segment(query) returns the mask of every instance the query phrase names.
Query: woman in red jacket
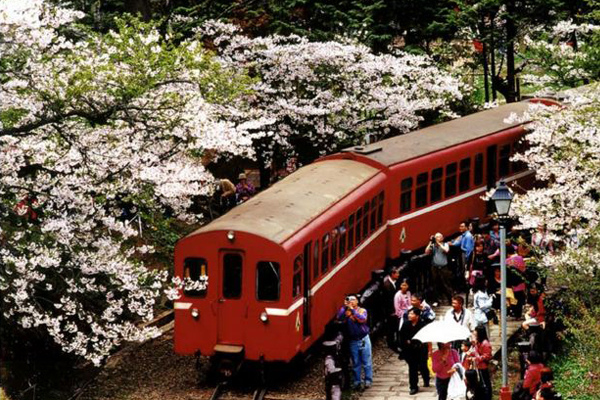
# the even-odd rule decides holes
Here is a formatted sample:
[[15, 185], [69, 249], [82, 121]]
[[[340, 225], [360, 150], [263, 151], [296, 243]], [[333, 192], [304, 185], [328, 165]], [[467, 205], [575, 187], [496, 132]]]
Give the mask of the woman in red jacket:
[[484, 326], [478, 326], [474, 332], [473, 344], [474, 350], [468, 358], [470, 362], [474, 363], [485, 387], [487, 400], [492, 400], [492, 389], [489, 371], [489, 363], [492, 358], [492, 348], [487, 336], [487, 334]]

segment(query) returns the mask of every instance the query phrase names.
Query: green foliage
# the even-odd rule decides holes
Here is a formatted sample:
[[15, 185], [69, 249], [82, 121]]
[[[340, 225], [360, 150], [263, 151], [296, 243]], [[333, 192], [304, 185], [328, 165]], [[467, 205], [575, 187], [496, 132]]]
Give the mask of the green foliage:
[[561, 285], [565, 290], [547, 298], [547, 303], [554, 306], [552, 310], [567, 328], [566, 333], [565, 345], [561, 352], [554, 356], [550, 364], [554, 371], [557, 390], [562, 393], [564, 399], [575, 399], [590, 400], [600, 398], [600, 323], [600, 273], [594, 264], [590, 273], [584, 273], [586, 264], [595, 263], [593, 254], [597, 254], [598, 248], [598, 241], [592, 241], [586, 243], [576, 251], [580, 255], [577, 259], [578, 265], [558, 265], [549, 272], [549, 279], [556, 285]]
[[[595, 348], [591, 348], [587, 347], [581, 343], [574, 337], [569, 337], [563, 350], [553, 357], [549, 363], [554, 373], [556, 390], [562, 394], [564, 400], [595, 400], [599, 398], [600, 394], [600, 386], [598, 383], [598, 358], [594, 352], [599, 350], [600, 345], [596, 344]], [[595, 334], [596, 343], [598, 341], [597, 330], [593, 332], [587, 332], [590, 336]], [[592, 326], [599, 325], [595, 319]], [[596, 318], [600, 316], [596, 314]]]

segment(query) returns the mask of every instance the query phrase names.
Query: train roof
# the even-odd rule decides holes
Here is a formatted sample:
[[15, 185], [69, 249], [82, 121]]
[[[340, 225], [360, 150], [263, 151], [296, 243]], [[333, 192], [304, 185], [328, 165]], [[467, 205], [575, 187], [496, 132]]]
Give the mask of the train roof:
[[236, 207], [226, 214], [193, 232], [189, 236], [219, 230], [229, 230], [247, 232], [266, 238], [277, 243], [281, 243], [312, 220], [320, 215], [327, 209], [377, 174], [379, 170], [363, 163], [351, 160], [330, 160], [326, 162], [317, 162], [301, 168], [244, 203]]
[[508, 124], [503, 121], [512, 113], [521, 114], [528, 109], [530, 102], [517, 102], [504, 105], [491, 109], [468, 115], [464, 117], [446, 122], [363, 146], [356, 146], [344, 149], [343, 152], [352, 152], [363, 155], [386, 166], [390, 166], [423, 155], [450, 147], [519, 125], [519, 121]]

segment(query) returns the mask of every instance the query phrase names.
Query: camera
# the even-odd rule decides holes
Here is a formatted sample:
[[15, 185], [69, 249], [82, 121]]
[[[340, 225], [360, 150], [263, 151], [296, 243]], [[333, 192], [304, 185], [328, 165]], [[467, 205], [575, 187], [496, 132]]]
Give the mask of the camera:
[[430, 238], [430, 242], [433, 246], [436, 242], [436, 240], [434, 235], [431, 235]]

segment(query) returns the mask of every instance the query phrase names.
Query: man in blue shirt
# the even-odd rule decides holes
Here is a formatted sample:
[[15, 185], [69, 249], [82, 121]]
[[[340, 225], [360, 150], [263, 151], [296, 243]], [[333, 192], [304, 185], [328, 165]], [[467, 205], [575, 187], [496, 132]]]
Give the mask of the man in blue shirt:
[[468, 223], [464, 221], [460, 223], [459, 228], [461, 235], [456, 238], [450, 245], [455, 246], [459, 246], [461, 251], [461, 256], [460, 261], [458, 266], [457, 277], [463, 277], [465, 269], [470, 259], [470, 257], [474, 249], [474, 237], [468, 229]]
[[346, 297], [344, 304], [337, 313], [336, 320], [342, 321], [346, 324], [353, 369], [353, 389], [359, 389], [362, 384], [361, 373], [364, 368], [365, 380], [365, 387], [368, 388], [372, 386], [373, 378], [371, 344], [369, 336], [369, 328], [367, 324], [367, 312], [365, 309], [358, 307], [358, 301], [356, 296], [353, 295]]

